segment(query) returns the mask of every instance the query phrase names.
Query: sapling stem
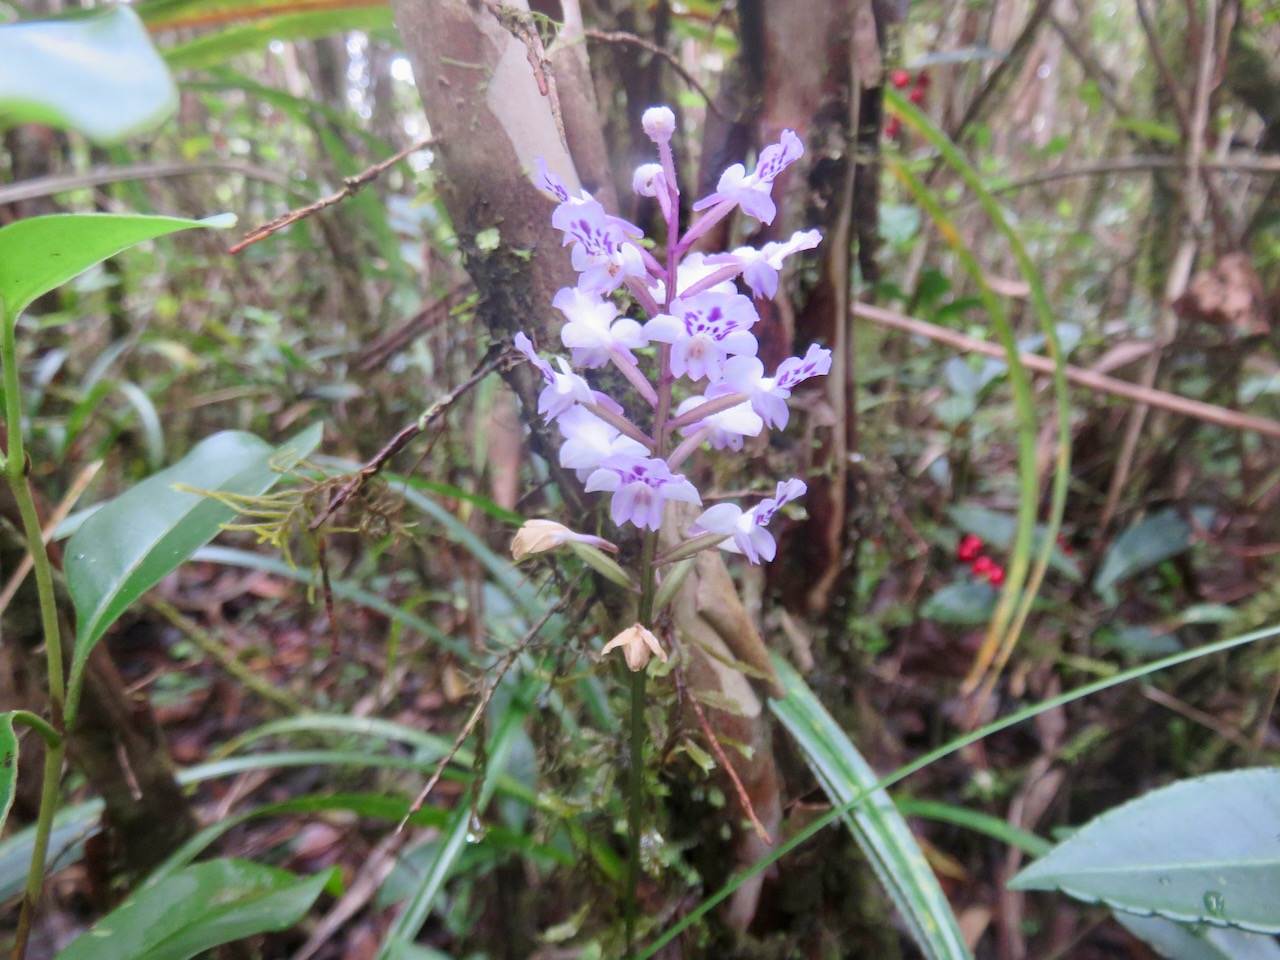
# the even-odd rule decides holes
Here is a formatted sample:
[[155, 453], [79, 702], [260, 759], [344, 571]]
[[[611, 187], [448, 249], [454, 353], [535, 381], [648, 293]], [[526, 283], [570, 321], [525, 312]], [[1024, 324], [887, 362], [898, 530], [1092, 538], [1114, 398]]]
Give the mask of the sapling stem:
[[5, 477], [13, 493], [22, 521], [24, 535], [32, 558], [40, 609], [47, 664], [51, 727], [60, 740], [46, 748], [44, 771], [31, 860], [12, 952], [12, 960], [23, 960], [41, 891], [53, 817], [58, 803], [58, 792], [65, 753], [66, 713], [66, 692], [62, 651], [52, 571], [28, 477], [28, 459], [23, 440], [20, 384], [17, 363], [16, 332], [17, 317], [9, 315], [0, 299], [0, 316], [3, 320], [3, 335], [0, 339], [0, 364], [3, 368], [8, 448], [5, 455]]

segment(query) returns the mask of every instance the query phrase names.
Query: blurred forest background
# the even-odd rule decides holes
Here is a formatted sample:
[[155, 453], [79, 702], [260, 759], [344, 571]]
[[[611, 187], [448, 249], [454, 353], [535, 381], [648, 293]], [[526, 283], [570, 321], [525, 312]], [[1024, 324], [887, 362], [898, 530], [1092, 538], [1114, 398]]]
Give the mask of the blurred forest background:
[[[484, 102], [456, 90], [484, 37], [518, 44], [521, 83], [556, 99], [578, 181], [624, 218], [660, 224], [654, 205], [631, 193], [633, 167], [652, 158], [638, 118], [655, 103], [675, 108], [686, 202], [713, 191], [719, 172], [795, 128], [808, 150], [777, 191], [778, 221], [726, 223], [712, 248], [822, 228], [824, 245], [794, 259], [761, 333], [766, 367], [817, 340], [838, 354], [831, 376], [798, 392], [786, 434], [700, 467], [731, 491], [772, 473], [806, 477], [811, 493], [781, 529], [775, 565], [728, 569], [769, 648], [790, 661], [875, 769], [885, 774], [984, 721], [1143, 661], [1280, 620], [1280, 8], [1265, 0], [536, 0], [529, 11], [453, 0], [141, 0], [132, 4], [180, 84], [178, 111], [155, 132], [106, 147], [38, 123], [8, 126], [0, 153], [0, 223], [70, 209], [239, 216], [235, 231], [195, 231], [109, 261], [31, 307], [18, 331], [34, 480], [48, 519], [120, 493], [221, 429], [248, 430], [274, 443], [322, 421], [317, 480], [279, 528], [259, 509], [138, 602], [95, 653], [65, 789], [69, 799], [107, 798], [107, 814], [55, 835], [57, 863], [29, 956], [50, 957], [202, 827], [213, 850], [307, 873], [339, 865], [347, 893], [322, 900], [303, 925], [227, 956], [371, 958], [426, 874], [446, 863], [409, 958], [566, 958], [616, 955], [625, 701], [594, 652], [610, 636], [601, 583], [575, 558], [509, 563], [510, 539], [522, 518], [549, 517], [595, 532], [605, 511], [543, 458], [532, 375], [506, 359], [514, 330], [554, 330], [550, 297], [568, 269], [545, 199], [493, 144], [519, 102], [495, 70]], [[1005, 889], [1039, 839], [1176, 778], [1276, 762], [1280, 660], [1261, 645], [1201, 660], [1054, 710], [931, 765], [893, 789], [977, 957], [1154, 957], [1103, 907]], [[664, 956], [896, 958], [918, 955], [851, 836], [834, 826], [776, 864], [670, 946]], [[681, 689], [661, 685], [653, 703], [655, 811], [641, 904], [659, 931], [765, 854]], [[703, 699], [757, 810], [783, 838], [829, 808], [830, 797], [761, 703], [769, 685], [756, 679], [754, 714], [725, 692]], [[1049, 531], [1060, 434], [1071, 444], [1065, 510], [1046, 574], [1019, 630], [988, 631], [1014, 562], [1018, 511]], [[4, 612], [0, 704], [41, 711], [43, 687], [34, 601], [20, 590]], [[394, 829], [437, 765], [429, 746], [474, 730], [463, 751], [483, 766], [501, 742], [505, 776], [490, 806], [446, 776], [402, 833]], [[40, 743], [28, 739], [0, 871], [0, 943], [13, 924], [25, 866], [11, 843], [38, 808]], [[941, 132], [956, 143], [1030, 256], [1031, 274], [935, 140]], [[1068, 410], [1056, 401], [1036, 293], [1042, 288], [1070, 378]], [[410, 426], [408, 441], [336, 512], [327, 507], [343, 481]], [[994, 301], [1036, 373], [1020, 399], [991, 316]], [[232, 253], [240, 234], [337, 193], [339, 200]], [[63, 0], [2, 0], [8, 21], [68, 14]], [[0, 533], [0, 567], [8, 577], [26, 550], [10, 522]], [[509, 666], [536, 690], [514, 715]], [[441, 857], [460, 810], [471, 842]]]

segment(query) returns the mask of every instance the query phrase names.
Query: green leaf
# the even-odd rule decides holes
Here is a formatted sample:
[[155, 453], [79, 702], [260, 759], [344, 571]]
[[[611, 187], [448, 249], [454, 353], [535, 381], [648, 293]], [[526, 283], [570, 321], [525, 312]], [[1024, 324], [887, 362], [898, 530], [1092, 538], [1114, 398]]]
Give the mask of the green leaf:
[[303, 880], [288, 872], [241, 860], [215, 860], [183, 869], [152, 885], [145, 886], [57, 955], [56, 960], [186, 960], [207, 949], [257, 934], [287, 929], [301, 920], [336, 873], [336, 868]]
[[[1121, 534], [1108, 551], [1103, 560], [1093, 585], [1095, 591], [1101, 595], [1120, 582], [1184, 551], [1192, 545], [1193, 526], [1175, 508], [1167, 508], [1151, 514]], [[1191, 511], [1195, 519], [1201, 526], [1207, 526], [1212, 520], [1212, 509], [1201, 507]]]
[[988, 583], [975, 581], [953, 583], [942, 588], [927, 600], [919, 612], [922, 617], [939, 622], [961, 625], [975, 625], [988, 622], [996, 605], [996, 592]]
[[774, 655], [773, 662], [787, 697], [768, 701], [771, 709], [795, 740], [833, 803], [842, 806], [863, 799], [843, 818], [911, 932], [918, 947], [928, 959], [971, 958], [951, 907], [907, 824], [884, 789], [875, 789], [880, 779], [795, 670], [782, 658]]
[[92, 16], [71, 20], [20, 23], [0, 26], [0, 128], [30, 121], [77, 131], [96, 143], [108, 144], [156, 127], [177, 109], [179, 95], [167, 67], [155, 49], [143, 24], [128, 6], [120, 3]]
[[372, 7], [367, 6], [349, 9], [334, 9], [269, 17], [202, 36], [164, 51], [165, 60], [173, 69], [191, 69], [219, 65], [240, 54], [266, 49], [273, 40], [290, 41], [313, 39], [355, 30], [367, 32], [393, 26], [393, 19], [389, 6]]
[[0, 229], [0, 299], [10, 323], [35, 299], [66, 282], [97, 263], [141, 242], [195, 227], [226, 227], [234, 224], [235, 216], [227, 215], [198, 220], [164, 217], [104, 214], [56, 214], [19, 220]]
[[1280, 769], [1261, 768], [1221, 773], [1174, 783], [1095, 818], [1043, 858], [1020, 872], [1010, 883], [1010, 889], [1057, 889], [1074, 897], [1142, 915], [1156, 915], [1180, 922], [1231, 926], [1262, 933], [1280, 933], [1280, 912], [1276, 893], [1280, 885]]
[[1167, 960], [1280, 960], [1280, 945], [1271, 937], [1230, 928], [1200, 926], [1189, 927], [1158, 917], [1142, 917], [1120, 913], [1115, 915], [1116, 921], [1131, 933], [1146, 943]]
[[106, 504], [86, 519], [67, 544], [65, 571], [78, 622], [71, 675], [75, 675], [96, 643], [127, 607], [210, 540], [236, 515], [231, 507], [215, 499], [174, 488], [175, 483], [213, 492], [257, 496], [267, 491], [284, 476], [277, 468], [308, 455], [320, 442], [323, 427], [319, 423], [275, 449], [249, 433], [226, 431], [206, 439], [175, 465], [155, 474]]
[[2, 831], [13, 802], [15, 792], [18, 761], [18, 742], [13, 724], [16, 710], [0, 714], [0, 831]]

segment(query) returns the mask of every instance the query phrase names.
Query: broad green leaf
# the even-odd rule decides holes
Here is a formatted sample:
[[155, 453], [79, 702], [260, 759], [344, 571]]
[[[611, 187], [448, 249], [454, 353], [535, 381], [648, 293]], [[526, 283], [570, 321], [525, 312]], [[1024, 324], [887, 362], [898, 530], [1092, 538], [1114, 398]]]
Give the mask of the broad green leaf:
[[909, 827], [884, 789], [876, 789], [880, 779], [798, 674], [783, 658], [775, 656], [773, 662], [787, 695], [782, 699], [771, 699], [768, 705], [794, 738], [834, 804], [844, 806], [860, 798], [864, 798], [843, 818], [912, 934], [919, 949], [930, 960], [971, 957], [950, 906]]
[[975, 581], [954, 582], [942, 588], [930, 597], [921, 608], [920, 615], [925, 618], [939, 622], [961, 625], [976, 625], [988, 622], [995, 608], [997, 593], [988, 583]]
[[275, 448], [249, 433], [226, 431], [206, 439], [175, 465], [155, 474], [106, 504], [86, 519], [67, 544], [65, 571], [76, 614], [77, 624], [72, 676], [101, 636], [133, 602], [207, 543], [236, 515], [231, 507], [213, 498], [174, 488], [180, 484], [205, 491], [254, 496], [267, 492], [283, 475], [279, 469], [311, 453], [321, 441], [322, 425], [318, 424]]
[[75, 130], [96, 143], [112, 143], [157, 126], [176, 110], [179, 92], [138, 16], [126, 4], [118, 4], [94, 15], [78, 19], [43, 22], [29, 22], [0, 26], [0, 128], [27, 121]]
[[224, 227], [234, 225], [234, 216], [226, 215], [199, 220], [152, 216], [101, 214], [56, 214], [19, 220], [0, 229], [0, 299], [10, 323], [35, 299], [73, 278], [95, 264], [141, 242], [195, 227]]
[[1143, 917], [1118, 913], [1114, 917], [1121, 926], [1146, 943], [1167, 960], [1280, 960], [1280, 945], [1272, 937], [1231, 928], [1204, 926], [1187, 926], [1159, 917]]
[[241, 860], [226, 859], [207, 862], [184, 869], [141, 889], [56, 956], [56, 960], [186, 960], [205, 950], [261, 933], [284, 930], [299, 922], [336, 874], [336, 868], [303, 880], [288, 872]]
[[[1192, 525], [1175, 508], [1167, 508], [1151, 514], [1121, 534], [1105, 555], [1093, 585], [1096, 592], [1104, 593], [1120, 582], [1182, 552], [1191, 546], [1194, 531]], [[1206, 526], [1212, 521], [1212, 509], [1201, 507], [1193, 510], [1192, 515], [1201, 526]]]
[[164, 50], [164, 56], [170, 67], [177, 69], [193, 69], [218, 65], [238, 55], [266, 49], [273, 40], [290, 41], [313, 39], [354, 30], [371, 31], [393, 26], [393, 20], [389, 6], [364, 6], [288, 14], [266, 18], [205, 35]]
[[15, 711], [0, 714], [0, 831], [2, 831], [14, 799], [18, 762], [18, 743], [13, 724]]
[[1020, 872], [1010, 883], [1010, 889], [1057, 889], [1079, 899], [1104, 903], [1114, 909], [1184, 922], [1236, 927], [1262, 933], [1280, 933], [1280, 769], [1258, 768], [1211, 775], [1171, 784], [1097, 817], [1041, 859]]

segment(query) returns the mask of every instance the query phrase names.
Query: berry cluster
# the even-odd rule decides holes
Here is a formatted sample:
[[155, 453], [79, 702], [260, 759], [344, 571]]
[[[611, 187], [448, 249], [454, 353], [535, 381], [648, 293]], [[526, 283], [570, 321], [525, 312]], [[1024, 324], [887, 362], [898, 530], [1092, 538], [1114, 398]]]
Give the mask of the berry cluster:
[[[924, 105], [931, 81], [927, 72], [921, 71], [914, 76], [907, 70], [898, 67], [890, 75], [890, 82], [897, 89], [902, 90], [911, 87], [908, 99], [919, 107]], [[898, 117], [891, 117], [884, 126], [884, 135], [889, 138], [896, 138], [901, 130], [901, 123]]]
[[985, 545], [983, 540], [975, 535], [969, 533], [961, 539], [956, 552], [957, 559], [969, 565], [975, 578], [984, 578], [993, 586], [1000, 586], [1005, 581], [1005, 570], [989, 556], [982, 552]]

